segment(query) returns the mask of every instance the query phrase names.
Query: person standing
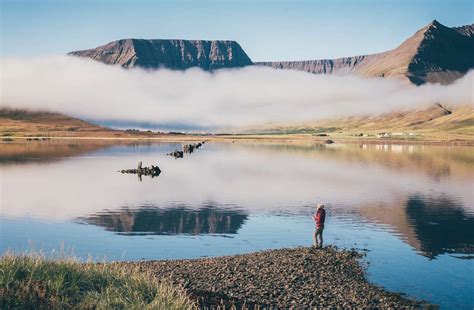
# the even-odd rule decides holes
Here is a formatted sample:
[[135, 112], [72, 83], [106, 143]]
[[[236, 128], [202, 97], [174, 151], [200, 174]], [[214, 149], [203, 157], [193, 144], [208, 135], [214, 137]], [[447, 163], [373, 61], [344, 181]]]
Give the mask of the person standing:
[[316, 226], [313, 235], [313, 242], [314, 246], [318, 248], [322, 248], [323, 244], [323, 234], [325, 218], [325, 213], [324, 204], [318, 204], [317, 206], [317, 210], [313, 217], [313, 219], [315, 222]]

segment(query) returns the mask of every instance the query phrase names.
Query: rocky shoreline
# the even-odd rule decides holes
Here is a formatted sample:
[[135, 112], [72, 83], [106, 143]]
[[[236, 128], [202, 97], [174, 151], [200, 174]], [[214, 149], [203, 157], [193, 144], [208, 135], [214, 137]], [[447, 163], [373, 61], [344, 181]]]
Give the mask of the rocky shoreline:
[[333, 247], [320, 249], [300, 247], [293, 249], [270, 250], [248, 254], [200, 259], [129, 262], [119, 264], [138, 265], [142, 271], [150, 272], [160, 279], [170, 280], [172, 284], [183, 286], [197, 302], [200, 308], [229, 309], [235, 307], [239, 309], [322, 308], [330, 307], [383, 309], [394, 308], [416, 309], [421, 308], [438, 308], [431, 305], [404, 297], [400, 294], [391, 292], [368, 282], [364, 269], [360, 261], [362, 254], [354, 250], [339, 250]]

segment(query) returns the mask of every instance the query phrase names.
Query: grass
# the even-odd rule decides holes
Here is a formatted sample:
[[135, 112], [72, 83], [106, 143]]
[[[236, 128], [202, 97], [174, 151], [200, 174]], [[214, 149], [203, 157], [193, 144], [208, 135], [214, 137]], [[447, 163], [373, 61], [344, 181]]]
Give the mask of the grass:
[[116, 264], [83, 263], [71, 258], [63, 258], [56, 260], [49, 260], [39, 254], [15, 255], [7, 253], [0, 258], [0, 308], [5, 309], [187, 309], [195, 307], [193, 303], [182, 289], [174, 287], [165, 282], [160, 281], [151, 275], [143, 272], [134, 267], [120, 267]]

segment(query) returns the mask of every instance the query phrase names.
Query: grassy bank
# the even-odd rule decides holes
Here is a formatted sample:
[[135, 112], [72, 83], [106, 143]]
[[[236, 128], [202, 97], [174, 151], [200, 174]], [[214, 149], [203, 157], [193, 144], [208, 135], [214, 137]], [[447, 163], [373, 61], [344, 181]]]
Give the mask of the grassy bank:
[[42, 255], [21, 255], [17, 256], [8, 254], [0, 257], [0, 308], [5, 309], [134, 309], [187, 309], [192, 308], [193, 304], [183, 290], [173, 287], [169, 284], [159, 282], [155, 277], [132, 266], [119, 266], [112, 264], [103, 264], [81, 263], [72, 259], [46, 260]]

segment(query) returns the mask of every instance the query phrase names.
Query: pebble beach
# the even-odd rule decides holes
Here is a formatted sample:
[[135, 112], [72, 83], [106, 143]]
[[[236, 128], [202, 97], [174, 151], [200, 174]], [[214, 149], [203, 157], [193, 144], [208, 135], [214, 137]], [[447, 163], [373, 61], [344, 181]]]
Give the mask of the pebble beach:
[[144, 271], [150, 272], [160, 279], [169, 280], [172, 284], [184, 287], [201, 308], [218, 309], [245, 308], [249, 309], [312, 308], [340, 307], [347, 308], [374, 308], [392, 309], [396, 308], [415, 309], [421, 308], [430, 309], [437, 307], [386, 290], [368, 282], [361, 259], [363, 254], [354, 250], [340, 250], [330, 246], [320, 249], [303, 247], [292, 249], [269, 250], [249, 254], [199, 259], [129, 262], [124, 264], [137, 265]]

